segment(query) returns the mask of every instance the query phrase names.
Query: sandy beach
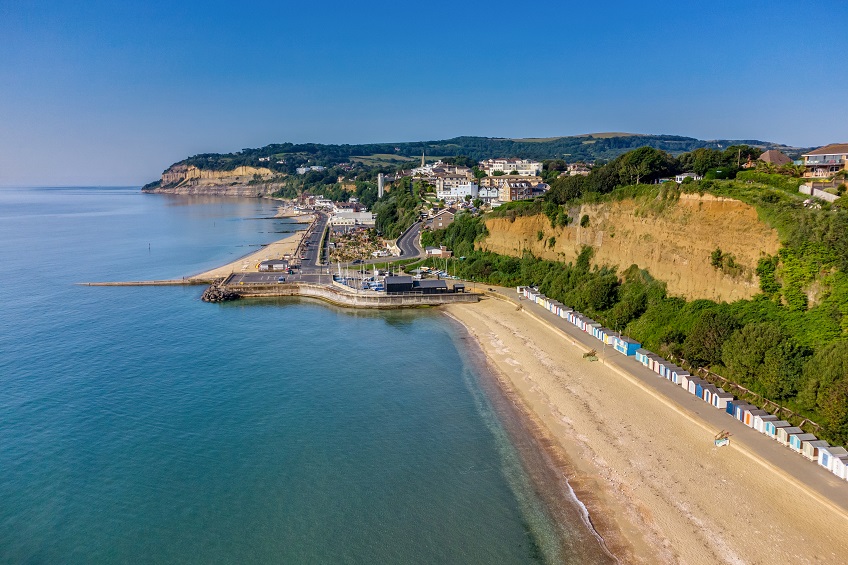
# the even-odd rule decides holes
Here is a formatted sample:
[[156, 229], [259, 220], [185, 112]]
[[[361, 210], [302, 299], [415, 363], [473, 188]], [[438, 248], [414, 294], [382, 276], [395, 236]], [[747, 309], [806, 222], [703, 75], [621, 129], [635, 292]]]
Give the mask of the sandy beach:
[[[282, 258], [285, 254], [294, 254], [303, 238], [307, 228], [304, 229], [281, 239], [264, 246], [257, 251], [246, 255], [232, 262], [198, 274], [191, 277], [192, 279], [211, 280], [223, 278], [235, 272], [258, 272], [258, 263], [265, 260]], [[288, 217], [299, 216], [280, 205], [276, 217]], [[311, 215], [303, 215], [303, 222], [311, 222], [315, 217]]]
[[848, 554], [848, 514], [824, 502], [770, 466], [756, 463], [741, 448], [714, 448], [709, 431], [697, 417], [663, 404], [649, 390], [600, 362], [592, 363], [582, 359], [583, 350], [573, 344], [564, 333], [507, 301], [489, 298], [479, 303], [447, 306], [444, 311], [464, 325], [477, 340], [504, 387], [520, 398], [529, 418], [546, 438], [578, 498], [587, 506], [594, 526], [621, 563], [844, 563]]

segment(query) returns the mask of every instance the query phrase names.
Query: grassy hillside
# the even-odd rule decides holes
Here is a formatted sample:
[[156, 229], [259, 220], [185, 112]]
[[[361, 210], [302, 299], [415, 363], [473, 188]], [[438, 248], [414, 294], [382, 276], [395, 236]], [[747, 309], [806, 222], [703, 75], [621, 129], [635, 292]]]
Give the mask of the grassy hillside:
[[375, 162], [388, 163], [393, 155], [400, 161], [420, 158], [423, 151], [427, 156], [455, 156], [464, 155], [476, 160], [494, 157], [513, 157], [539, 159], [566, 159], [570, 161], [612, 159], [630, 150], [645, 146], [663, 150], [674, 155], [700, 148], [722, 149], [734, 145], [744, 144], [766, 148], [780, 148], [789, 153], [793, 153], [793, 149], [773, 143], [755, 140], [720, 140], [706, 141], [688, 137], [665, 135], [639, 135], [614, 133], [550, 138], [516, 139], [492, 138], [466, 136], [445, 140], [349, 145], [297, 144], [289, 143], [273, 144], [260, 148], [248, 148], [238, 152], [222, 154], [214, 153], [196, 155], [174, 164], [185, 164], [208, 170], [228, 170], [242, 165], [267, 167], [278, 173], [294, 174], [296, 168], [307, 164], [326, 166], [372, 157]]

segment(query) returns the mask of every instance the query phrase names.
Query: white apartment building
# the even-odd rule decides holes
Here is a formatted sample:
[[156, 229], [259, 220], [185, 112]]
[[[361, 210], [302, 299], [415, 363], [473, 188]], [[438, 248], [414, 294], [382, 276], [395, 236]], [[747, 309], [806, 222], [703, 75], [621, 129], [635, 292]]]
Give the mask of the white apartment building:
[[439, 200], [443, 200], [446, 202], [451, 202], [464, 201], [467, 195], [473, 199], [477, 197], [479, 191], [477, 183], [468, 183], [466, 180], [466, 183], [461, 185], [455, 186], [441, 190], [437, 190], [436, 195]]
[[519, 176], [536, 176], [541, 174], [543, 167], [542, 163], [523, 159], [489, 159], [480, 163], [480, 169], [484, 171], [487, 175], [491, 176], [496, 172], [508, 174], [515, 170]]

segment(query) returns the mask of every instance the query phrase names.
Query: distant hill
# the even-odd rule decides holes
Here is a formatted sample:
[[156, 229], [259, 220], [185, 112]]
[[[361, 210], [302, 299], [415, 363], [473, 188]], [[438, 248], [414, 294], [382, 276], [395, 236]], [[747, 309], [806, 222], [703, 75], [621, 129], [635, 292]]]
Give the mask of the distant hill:
[[464, 155], [476, 160], [498, 157], [512, 157], [544, 160], [557, 158], [572, 161], [610, 160], [632, 149], [647, 146], [663, 150], [675, 155], [701, 148], [723, 149], [731, 145], [744, 144], [770, 149], [778, 149], [791, 156], [797, 156], [807, 148], [796, 148], [759, 140], [702, 140], [683, 136], [633, 134], [613, 132], [562, 137], [517, 139], [464, 136], [445, 140], [350, 145], [300, 144], [287, 143], [273, 144], [260, 148], [250, 148], [234, 153], [219, 154], [213, 153], [195, 155], [173, 165], [195, 166], [199, 169], [215, 171], [232, 170], [238, 167], [261, 167], [269, 169], [275, 173], [292, 174], [296, 168], [307, 164], [312, 165], [330, 166], [371, 156], [379, 156], [375, 161], [388, 165], [405, 165], [423, 154], [430, 158]]

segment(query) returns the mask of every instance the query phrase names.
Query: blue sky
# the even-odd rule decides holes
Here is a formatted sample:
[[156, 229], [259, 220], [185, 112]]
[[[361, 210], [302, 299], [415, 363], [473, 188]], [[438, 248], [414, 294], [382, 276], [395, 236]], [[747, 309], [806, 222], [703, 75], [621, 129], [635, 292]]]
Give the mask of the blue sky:
[[49, 2], [0, 0], [0, 185], [139, 184], [155, 179], [170, 163], [200, 152], [230, 151], [282, 141], [340, 143], [441, 139], [462, 135], [541, 137], [608, 131], [679, 134], [701, 138], [752, 138], [805, 146], [848, 141], [848, 77], [843, 60], [848, 49], [848, 2], [717, 1], [713, 2], [367, 2]]

